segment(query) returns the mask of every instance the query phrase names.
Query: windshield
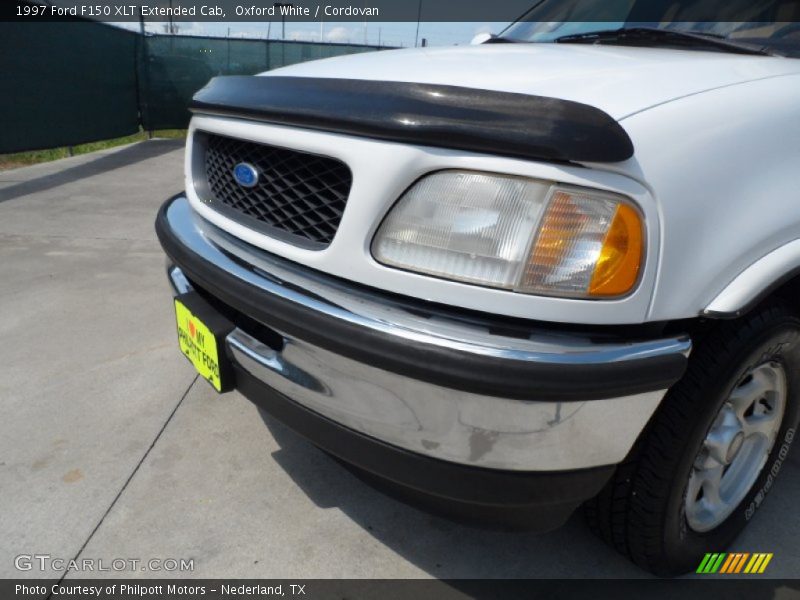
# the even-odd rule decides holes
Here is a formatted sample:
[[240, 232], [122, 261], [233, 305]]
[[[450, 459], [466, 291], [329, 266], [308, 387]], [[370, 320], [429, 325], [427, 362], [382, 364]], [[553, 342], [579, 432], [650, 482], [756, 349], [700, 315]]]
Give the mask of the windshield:
[[[507, 40], [521, 42], [553, 42], [565, 36], [624, 28], [646, 27], [705, 35], [734, 42], [764, 47], [787, 56], [800, 57], [800, 4], [795, 0], [542, 0], [524, 16], [504, 31], [500, 37]], [[615, 40], [611, 39], [602, 43], [613, 44]], [[712, 13], [717, 20], [708, 20]]]

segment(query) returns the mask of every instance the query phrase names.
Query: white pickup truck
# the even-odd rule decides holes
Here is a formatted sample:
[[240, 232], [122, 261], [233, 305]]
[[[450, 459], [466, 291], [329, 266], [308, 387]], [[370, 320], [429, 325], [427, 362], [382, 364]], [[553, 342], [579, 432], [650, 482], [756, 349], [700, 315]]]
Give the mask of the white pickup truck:
[[464, 519], [545, 530], [559, 526], [583, 503], [593, 530], [640, 566], [661, 575], [694, 570], [704, 553], [722, 551], [757, 512], [787, 456], [800, 416], [800, 28], [781, 12], [774, 22], [704, 23], [555, 23], [534, 12], [482, 45], [378, 52], [300, 64], [253, 77], [216, 77], [194, 97], [185, 161], [186, 191], [165, 203], [157, 218], [156, 230], [169, 260], [181, 349], [218, 392], [237, 389], [277, 419], [408, 501]]

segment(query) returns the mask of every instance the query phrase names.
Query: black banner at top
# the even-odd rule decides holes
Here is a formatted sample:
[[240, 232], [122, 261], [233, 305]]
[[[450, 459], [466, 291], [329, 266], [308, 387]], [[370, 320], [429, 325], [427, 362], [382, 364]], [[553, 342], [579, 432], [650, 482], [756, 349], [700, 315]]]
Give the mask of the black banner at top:
[[721, 2], [717, 0], [630, 0], [619, 2], [603, 0], [286, 0], [279, 2], [268, 0], [108, 0], [36, 0], [31, 2], [13, 0], [0, 3], [0, 21], [55, 21], [85, 18], [110, 22], [140, 21], [207, 22], [318, 22], [322, 21], [353, 22], [508, 22], [524, 17], [529, 20], [552, 22], [639, 22], [653, 24], [664, 22], [800, 22], [800, 0], [757, 0]]

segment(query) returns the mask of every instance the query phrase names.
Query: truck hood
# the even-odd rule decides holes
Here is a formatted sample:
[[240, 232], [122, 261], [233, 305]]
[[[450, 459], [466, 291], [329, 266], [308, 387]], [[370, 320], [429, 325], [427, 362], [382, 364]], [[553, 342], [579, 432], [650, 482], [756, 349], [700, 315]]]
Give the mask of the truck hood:
[[800, 72], [800, 60], [702, 51], [571, 44], [491, 44], [482, 46], [427, 48], [373, 52], [308, 62], [273, 70], [263, 75], [402, 81], [451, 85], [564, 99], [595, 106], [618, 120], [660, 104], [697, 93], [750, 81]]

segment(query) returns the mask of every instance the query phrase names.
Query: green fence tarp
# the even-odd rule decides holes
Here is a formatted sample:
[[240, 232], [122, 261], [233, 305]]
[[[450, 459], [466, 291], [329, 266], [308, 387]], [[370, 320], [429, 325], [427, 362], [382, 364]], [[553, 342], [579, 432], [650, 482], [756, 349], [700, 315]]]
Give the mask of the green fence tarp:
[[315, 59], [378, 49], [374, 47], [339, 44], [327, 44], [180, 36], [149, 36], [144, 39], [140, 64], [142, 124], [144, 128], [149, 130], [187, 127], [190, 115], [186, 108], [193, 94], [207, 83], [211, 77], [219, 75], [249, 75], [292, 64]]
[[142, 128], [146, 130], [186, 128], [190, 116], [187, 107], [192, 95], [213, 76], [228, 74], [252, 74], [304, 61], [378, 49], [372, 46], [158, 35], [147, 36], [101, 23], [77, 20], [67, 23], [0, 23], [0, 153], [58, 147], [129, 135]]
[[95, 22], [78, 21], [69, 23], [0, 23], [0, 152], [7, 152], [56, 147], [128, 135], [139, 130], [136, 67], [137, 34]]

